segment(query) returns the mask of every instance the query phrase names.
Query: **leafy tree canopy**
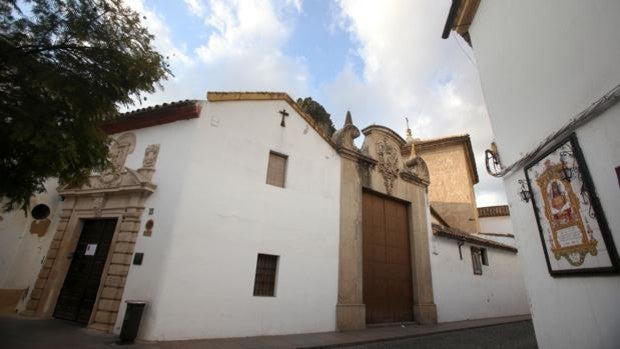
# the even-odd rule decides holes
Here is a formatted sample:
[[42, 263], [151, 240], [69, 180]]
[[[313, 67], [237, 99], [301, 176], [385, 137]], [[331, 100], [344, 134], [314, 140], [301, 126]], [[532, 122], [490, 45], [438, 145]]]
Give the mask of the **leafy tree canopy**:
[[331, 136], [336, 130], [330, 115], [321, 104], [314, 100], [310, 97], [306, 97], [305, 99], [298, 98], [296, 102], [302, 110], [313, 118], [319, 125], [322, 128]]
[[139, 14], [131, 10], [119, 0], [0, 0], [0, 198], [5, 197], [5, 209], [27, 208], [31, 195], [45, 191], [43, 184], [47, 178], [56, 177], [62, 183], [80, 183], [87, 179], [92, 170], [101, 170], [108, 165], [107, 155], [108, 137], [97, 127], [101, 122], [116, 114], [118, 106], [130, 106], [145, 93], [153, 92], [161, 80], [166, 78], [171, 74], [164, 57], [152, 48], [153, 37], [146, 29]]

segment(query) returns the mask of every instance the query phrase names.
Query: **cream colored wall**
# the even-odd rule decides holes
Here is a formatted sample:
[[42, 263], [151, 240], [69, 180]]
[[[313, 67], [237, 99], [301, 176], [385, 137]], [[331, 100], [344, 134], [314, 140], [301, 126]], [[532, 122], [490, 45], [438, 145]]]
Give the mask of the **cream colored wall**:
[[37, 276], [42, 264], [44, 263], [46, 254], [51, 243], [58, 220], [57, 210], [60, 199], [55, 190], [57, 183], [53, 178], [44, 183], [49, 192], [36, 195], [31, 200], [31, 208], [39, 204], [47, 204], [50, 208], [49, 218], [51, 222], [44, 236], [39, 236], [30, 232], [30, 226], [33, 220], [29, 212], [26, 216], [21, 209], [8, 212], [0, 211], [0, 288], [28, 290], [27, 293], [17, 305], [19, 312], [26, 307], [26, 301], [34, 287]]
[[473, 187], [474, 184], [469, 171], [465, 145], [461, 144], [452, 144], [430, 149], [416, 151], [426, 162], [430, 175], [429, 198], [434, 208], [449, 225], [471, 233], [479, 232], [479, 226], [475, 195]]

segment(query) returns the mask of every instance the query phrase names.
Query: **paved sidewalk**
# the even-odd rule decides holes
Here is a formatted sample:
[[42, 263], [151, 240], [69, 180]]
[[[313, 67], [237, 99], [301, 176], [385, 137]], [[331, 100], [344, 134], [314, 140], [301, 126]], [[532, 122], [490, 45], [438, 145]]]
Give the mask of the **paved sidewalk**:
[[[530, 321], [530, 315], [463, 321], [424, 326], [411, 324], [374, 327], [359, 331], [335, 332], [290, 335], [180, 341], [158, 342], [140, 342], [126, 348], [145, 349], [252, 349], [267, 348], [271, 349], [290, 348], [328, 348], [363, 345], [369, 348], [378, 348], [389, 347], [389, 343], [378, 344], [382, 342], [400, 340], [400, 345], [407, 345], [402, 340], [429, 335], [526, 321]], [[115, 346], [116, 336], [85, 329], [76, 325], [58, 320], [37, 320], [14, 316], [2, 316], [0, 320], [0, 346], [4, 349], [38, 349], [61, 348], [108, 349]]]

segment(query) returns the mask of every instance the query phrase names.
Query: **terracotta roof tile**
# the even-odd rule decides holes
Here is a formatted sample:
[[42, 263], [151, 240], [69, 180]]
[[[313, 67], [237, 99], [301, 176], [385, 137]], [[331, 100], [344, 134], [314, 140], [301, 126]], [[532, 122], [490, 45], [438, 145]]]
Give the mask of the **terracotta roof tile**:
[[495, 206], [481, 207], [477, 208], [479, 217], [493, 217], [506, 216], [510, 216], [510, 213], [509, 206], [505, 205], [497, 205], [499, 206]]
[[106, 133], [111, 134], [169, 123], [176, 121], [189, 119], [198, 117], [200, 112], [200, 100], [182, 100], [178, 101], [142, 108], [119, 114], [109, 118], [101, 124], [101, 129]]

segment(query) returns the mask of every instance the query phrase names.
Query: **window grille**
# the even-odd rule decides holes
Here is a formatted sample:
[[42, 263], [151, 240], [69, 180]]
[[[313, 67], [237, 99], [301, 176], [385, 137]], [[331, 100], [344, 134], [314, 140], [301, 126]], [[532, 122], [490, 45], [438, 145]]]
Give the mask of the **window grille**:
[[254, 287], [254, 296], [275, 296], [275, 289], [277, 266], [279, 257], [274, 255], [258, 254]]

